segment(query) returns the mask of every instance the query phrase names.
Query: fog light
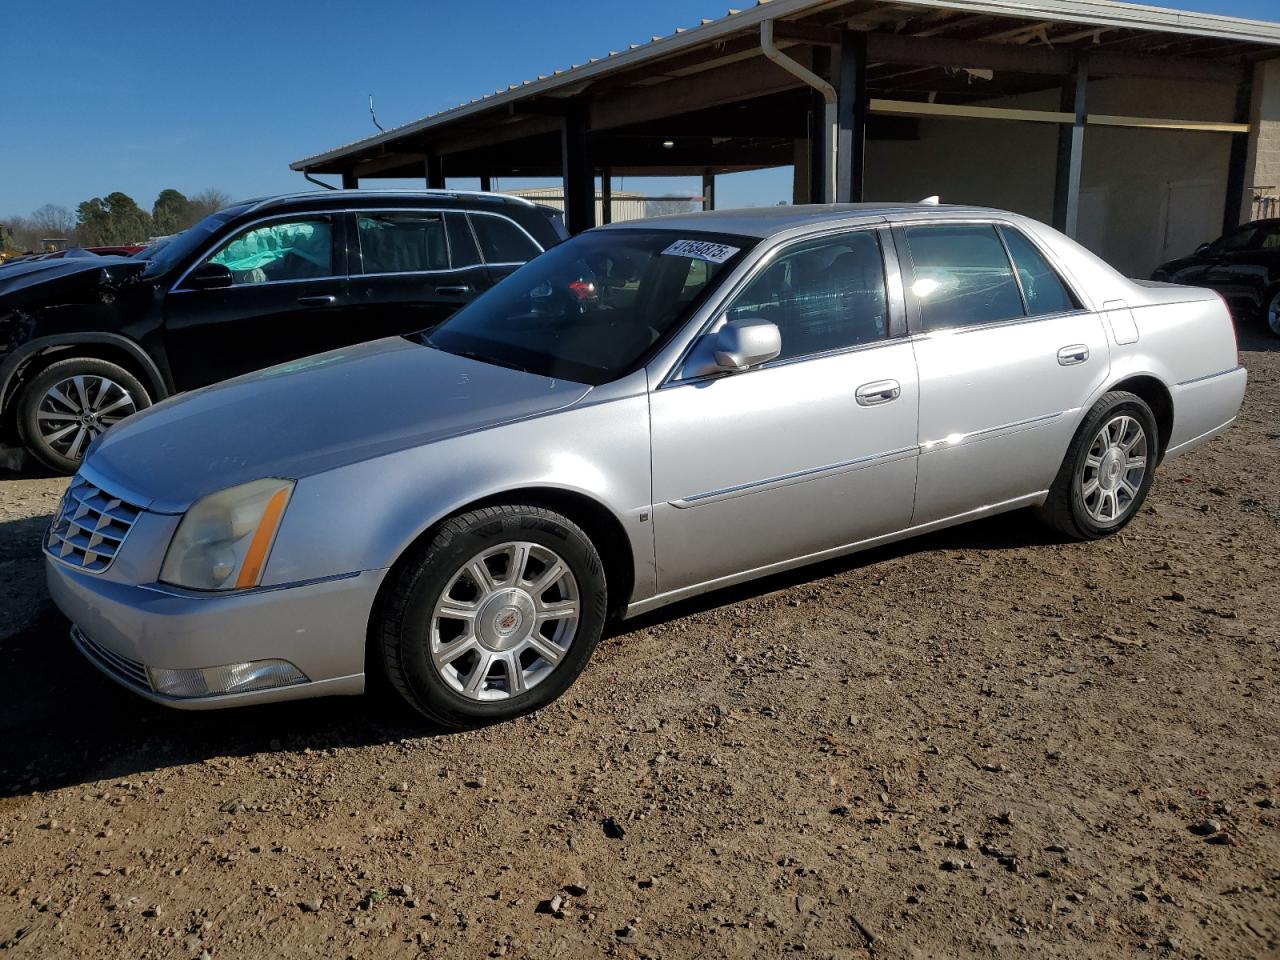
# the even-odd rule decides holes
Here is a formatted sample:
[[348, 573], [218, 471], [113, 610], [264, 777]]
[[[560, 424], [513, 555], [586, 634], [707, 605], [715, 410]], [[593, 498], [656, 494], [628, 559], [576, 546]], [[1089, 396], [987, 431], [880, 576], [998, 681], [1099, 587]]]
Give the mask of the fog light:
[[151, 686], [156, 693], [179, 698], [190, 698], [265, 690], [307, 682], [307, 677], [290, 662], [282, 660], [260, 660], [205, 668], [187, 669], [147, 668]]

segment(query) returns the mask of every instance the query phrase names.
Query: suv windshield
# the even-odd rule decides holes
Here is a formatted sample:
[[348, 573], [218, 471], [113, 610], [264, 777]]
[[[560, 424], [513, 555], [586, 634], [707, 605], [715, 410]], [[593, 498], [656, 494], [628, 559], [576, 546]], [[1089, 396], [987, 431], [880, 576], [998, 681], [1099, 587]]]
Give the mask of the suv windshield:
[[229, 220], [243, 213], [250, 207], [247, 203], [222, 210], [210, 215], [189, 228], [166, 241], [148, 257], [148, 266], [142, 271], [142, 276], [156, 276], [164, 273], [183, 262], [213, 234]]
[[635, 369], [682, 324], [758, 240], [754, 238], [696, 232], [628, 228], [586, 232], [540, 255], [429, 333], [418, 335], [425, 344], [448, 352], [551, 377], [599, 386]]

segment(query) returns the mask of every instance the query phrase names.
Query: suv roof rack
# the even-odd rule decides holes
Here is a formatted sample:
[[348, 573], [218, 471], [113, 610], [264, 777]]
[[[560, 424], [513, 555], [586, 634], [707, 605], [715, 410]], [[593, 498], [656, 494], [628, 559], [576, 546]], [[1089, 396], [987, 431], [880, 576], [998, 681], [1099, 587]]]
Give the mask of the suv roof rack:
[[328, 197], [333, 194], [352, 196], [376, 197], [381, 196], [445, 196], [464, 197], [471, 196], [518, 204], [531, 207], [537, 205], [526, 198], [488, 191], [429, 188], [418, 189], [412, 188], [387, 188], [376, 190], [353, 188], [326, 191], [299, 191], [256, 198], [240, 202], [252, 204], [252, 209], [257, 210], [274, 204], [291, 200], [307, 198], [317, 194]]

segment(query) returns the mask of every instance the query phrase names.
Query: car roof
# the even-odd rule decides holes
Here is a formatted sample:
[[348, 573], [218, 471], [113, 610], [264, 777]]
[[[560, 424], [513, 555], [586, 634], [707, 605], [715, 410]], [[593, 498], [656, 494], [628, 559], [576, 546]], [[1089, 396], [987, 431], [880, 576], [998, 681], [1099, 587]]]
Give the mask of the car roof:
[[248, 213], [279, 208], [286, 209], [301, 206], [312, 208], [381, 206], [390, 203], [472, 206], [502, 206], [511, 205], [532, 209], [538, 206], [525, 198], [490, 192], [443, 189], [389, 189], [373, 190], [372, 189], [317, 189], [248, 199], [231, 205], [236, 207], [245, 206]]
[[745, 235], [764, 238], [796, 229], [833, 222], [890, 221], [925, 218], [951, 219], [968, 216], [1014, 216], [1004, 211], [981, 207], [924, 203], [851, 203], [839, 204], [786, 205], [717, 211], [703, 211], [663, 216], [613, 224], [601, 229], [623, 229], [639, 227]]

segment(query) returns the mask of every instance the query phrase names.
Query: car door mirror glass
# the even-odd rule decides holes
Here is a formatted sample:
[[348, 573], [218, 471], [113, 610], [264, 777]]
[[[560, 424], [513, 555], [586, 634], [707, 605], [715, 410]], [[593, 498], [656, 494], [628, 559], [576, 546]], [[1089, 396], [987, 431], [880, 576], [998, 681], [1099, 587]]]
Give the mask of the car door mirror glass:
[[782, 349], [781, 333], [777, 325], [766, 319], [755, 317], [743, 317], [726, 322], [714, 335], [713, 355], [717, 366], [722, 370], [730, 372], [742, 372], [778, 357]]
[[196, 290], [216, 289], [230, 287], [233, 283], [233, 276], [231, 270], [223, 264], [206, 262], [194, 269], [187, 277], [183, 285], [188, 288]]

